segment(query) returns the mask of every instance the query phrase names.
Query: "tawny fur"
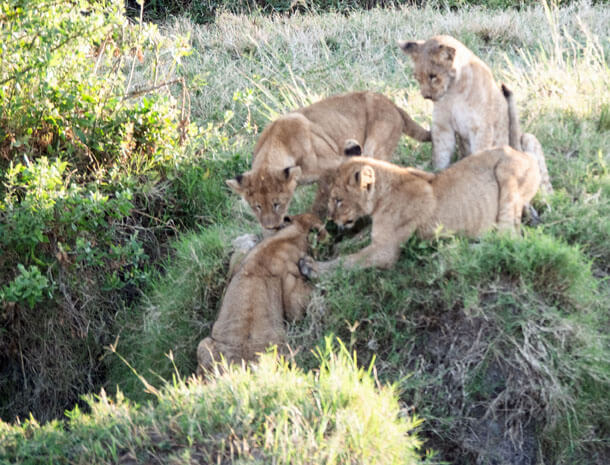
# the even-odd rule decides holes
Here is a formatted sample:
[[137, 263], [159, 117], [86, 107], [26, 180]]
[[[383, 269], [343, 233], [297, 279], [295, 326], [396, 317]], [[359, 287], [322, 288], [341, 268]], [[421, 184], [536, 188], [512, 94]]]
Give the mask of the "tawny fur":
[[488, 66], [459, 41], [449, 36], [439, 35], [424, 41], [400, 42], [401, 49], [413, 59], [415, 76], [420, 85], [421, 94], [434, 102], [432, 127], [433, 155], [434, 169], [444, 169], [449, 165], [456, 146], [456, 134], [460, 138], [465, 156], [492, 147], [508, 145], [510, 131], [508, 103], [500, 87], [496, 82]]
[[330, 216], [339, 226], [351, 226], [361, 216], [372, 215], [371, 244], [357, 253], [318, 264], [318, 270], [323, 273], [341, 263], [348, 268], [355, 266], [389, 268], [398, 260], [401, 244], [415, 232], [424, 239], [434, 237], [440, 229], [449, 232], [459, 232], [472, 237], [492, 228], [515, 230], [519, 228], [523, 206], [535, 195], [540, 183], [540, 176], [535, 160], [529, 155], [504, 146], [475, 154], [461, 160], [438, 174], [429, 173], [413, 168], [404, 168], [387, 162], [355, 157], [338, 168], [331, 190], [328, 208]]
[[277, 344], [282, 349], [286, 335], [284, 327], [284, 320], [294, 321], [300, 319], [308, 302], [311, 290], [310, 285], [300, 272], [298, 265], [299, 260], [307, 254], [309, 233], [312, 228], [317, 229], [322, 234], [326, 234], [321, 221], [311, 213], [292, 217], [289, 224], [274, 235], [265, 239], [254, 247], [246, 256], [238, 267], [226, 290], [218, 317], [212, 329], [211, 335], [200, 342], [197, 349], [198, 373], [202, 373], [213, 365], [213, 360], [220, 361], [222, 354], [228, 363], [254, 360], [257, 353], [264, 352], [269, 345]]
[[404, 133], [420, 141], [431, 141], [430, 132], [420, 126], [404, 111], [383, 95], [370, 92], [355, 92], [328, 98], [280, 117], [265, 128], [255, 146], [251, 170], [233, 179], [227, 180], [227, 185], [248, 202], [263, 227], [267, 229], [274, 229], [280, 225], [285, 215], [297, 185], [318, 182], [318, 193], [312, 210], [320, 216], [324, 216], [328, 195], [328, 173], [346, 159], [345, 152], [348, 148], [347, 141], [354, 140], [361, 145], [363, 156], [389, 160], [394, 152], [400, 137]]
[[[433, 37], [426, 41], [406, 41], [399, 44], [403, 51], [413, 59], [415, 76], [420, 85], [422, 95], [434, 101], [433, 120], [431, 129], [433, 145], [433, 167], [438, 170], [448, 167], [456, 146], [456, 141], [460, 141], [461, 155], [465, 156], [495, 147], [509, 145], [517, 150], [522, 150], [523, 137], [532, 139], [532, 134], [521, 134], [518, 114], [512, 91], [503, 83], [500, 87], [496, 82], [489, 67], [460, 42], [453, 37], [441, 35]], [[539, 166], [542, 190], [546, 193], [553, 192], [541, 147], [536, 139], [537, 148], [534, 156]]]

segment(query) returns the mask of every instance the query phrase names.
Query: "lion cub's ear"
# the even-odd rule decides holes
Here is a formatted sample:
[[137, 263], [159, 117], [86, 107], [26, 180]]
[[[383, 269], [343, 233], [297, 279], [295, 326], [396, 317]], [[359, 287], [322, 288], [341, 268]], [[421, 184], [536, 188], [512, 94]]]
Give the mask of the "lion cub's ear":
[[424, 43], [423, 39], [416, 41], [399, 41], [398, 43], [399, 47], [403, 50], [403, 52], [415, 58], [420, 54], [421, 47]]
[[434, 52], [434, 58], [436, 62], [444, 66], [449, 67], [453, 66], [453, 61], [457, 50], [453, 47], [448, 45], [440, 44]]
[[296, 182], [300, 178], [302, 173], [302, 169], [298, 166], [294, 166], [292, 167], [288, 167], [283, 170], [284, 175], [286, 180], [290, 181], [295, 180]]
[[362, 154], [362, 150], [360, 144], [355, 140], [353, 139], [349, 139], [345, 141], [344, 148], [344, 155], [349, 156], [359, 156]]
[[229, 179], [225, 181], [227, 185], [235, 192], [240, 195], [243, 195], [247, 186], [249, 182], [249, 176], [245, 174], [244, 175], [240, 174], [233, 179]]
[[354, 176], [356, 182], [360, 187], [363, 191], [365, 189], [370, 192], [375, 182], [375, 174], [374, 170], [371, 166], [365, 165], [362, 169], [356, 172]]

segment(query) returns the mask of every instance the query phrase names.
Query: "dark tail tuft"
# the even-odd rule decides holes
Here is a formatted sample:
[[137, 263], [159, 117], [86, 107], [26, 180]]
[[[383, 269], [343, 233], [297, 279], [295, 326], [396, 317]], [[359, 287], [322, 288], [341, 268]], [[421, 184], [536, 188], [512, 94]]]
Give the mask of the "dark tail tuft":
[[502, 92], [507, 102], [508, 106], [509, 132], [509, 145], [515, 149], [521, 151], [521, 131], [515, 102], [512, 90], [508, 88], [504, 83], [501, 87]]

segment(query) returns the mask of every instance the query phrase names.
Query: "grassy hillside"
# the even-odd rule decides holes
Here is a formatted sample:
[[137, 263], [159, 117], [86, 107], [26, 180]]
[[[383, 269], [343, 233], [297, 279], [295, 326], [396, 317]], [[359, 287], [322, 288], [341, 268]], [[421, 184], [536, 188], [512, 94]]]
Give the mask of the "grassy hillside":
[[407, 465], [421, 463], [415, 451], [420, 442], [410, 434], [419, 421], [401, 411], [393, 388], [376, 386], [370, 370], [361, 369], [343, 346], [335, 354], [329, 339], [326, 348], [318, 353], [320, 365], [318, 371], [306, 373], [288, 362], [277, 362], [273, 354], [266, 355], [258, 366], [249, 370], [236, 367], [206, 383], [199, 380], [176, 379], [159, 391], [151, 389], [156, 401], [140, 407], [120, 395], [112, 399], [103, 392], [86, 400], [91, 414], [84, 414], [77, 408], [67, 413], [68, 419], [65, 425], [55, 421], [42, 426], [33, 420], [14, 426], [0, 423], [0, 457], [24, 464], [48, 463], [143, 464], [194, 463], [305, 464], [382, 463]]
[[[32, 135], [18, 133], [25, 110], [1, 114], [2, 129], [18, 143], [3, 141], [3, 230], [1, 266], [3, 379], [0, 385], [0, 414], [10, 420], [31, 410], [44, 421], [75, 402], [79, 393], [120, 387], [126, 399], [89, 401], [91, 414], [73, 412], [67, 425], [0, 424], [0, 453], [14, 460], [53, 453], [74, 458], [84, 449], [92, 461], [141, 463], [156, 459], [184, 462], [217, 455], [232, 461], [309, 461], [386, 463], [362, 452], [368, 442], [330, 435], [312, 416], [311, 399], [272, 390], [278, 405], [244, 407], [245, 415], [208, 424], [203, 399], [222, 399], [233, 382], [247, 379], [238, 392], [259, 392], [280, 376], [282, 390], [309, 383], [309, 392], [319, 392], [323, 375], [349, 397], [360, 388], [332, 377], [337, 364], [324, 364], [314, 355], [332, 333], [340, 337], [361, 366], [375, 365], [370, 375], [352, 375], [371, 392], [363, 402], [374, 412], [381, 403], [369, 379], [391, 385], [399, 403], [390, 405], [386, 418], [400, 418], [398, 410], [424, 418], [417, 436], [443, 460], [456, 464], [519, 463], [603, 464], [610, 460], [610, 355], [608, 342], [610, 245], [610, 43], [607, 31], [610, 7], [582, 2], [560, 8], [543, 6], [518, 10], [410, 8], [283, 16], [221, 14], [212, 25], [199, 26], [185, 18], [172, 20], [154, 31], [119, 22], [117, 31], [132, 31], [142, 53], [130, 42], [121, 43], [120, 70], [108, 65], [107, 82], [122, 76], [122, 93], [173, 83], [121, 102], [121, 112], [110, 108], [105, 115], [127, 115], [97, 134], [98, 125], [85, 126], [86, 150], [66, 149], [75, 138], [52, 125], [54, 113], [43, 114]], [[429, 127], [432, 105], [420, 96], [409, 59], [395, 46], [398, 39], [423, 38], [439, 33], [453, 34], [493, 67], [494, 76], [514, 89], [524, 129], [535, 134], [543, 145], [555, 194], [533, 200], [542, 220], [517, 238], [491, 233], [477, 240], [443, 236], [433, 241], [409, 240], [394, 270], [339, 271], [320, 280], [305, 320], [288, 328], [294, 355], [290, 368], [267, 361], [251, 374], [238, 370], [207, 385], [185, 381], [195, 367], [195, 345], [210, 332], [224, 289], [232, 239], [246, 232], [261, 232], [246, 206], [231, 194], [222, 182], [246, 169], [258, 134], [277, 115], [338, 92], [368, 89], [385, 93], [423, 125]], [[43, 211], [58, 211], [68, 197], [76, 214], [89, 198], [80, 224], [53, 214], [42, 218], [41, 235], [26, 235], [45, 197], [35, 194], [43, 180], [54, 202]], [[431, 146], [402, 138], [394, 161], [430, 170]], [[368, 239], [365, 231], [315, 253], [322, 258], [360, 248]], [[300, 189], [291, 210], [302, 211], [312, 199], [311, 189]], [[148, 390], [120, 358], [102, 348], [111, 344], [150, 385]], [[370, 427], [378, 437], [403, 437], [408, 428], [399, 420], [396, 434]], [[94, 143], [116, 128], [109, 150], [96, 152]], [[305, 430], [305, 445], [280, 451], [278, 443], [292, 443]], [[70, 112], [69, 127], [82, 128], [80, 108]], [[142, 129], [130, 129], [131, 112], [141, 115]], [[221, 405], [241, 405], [232, 396]], [[109, 200], [96, 203], [96, 191]]]

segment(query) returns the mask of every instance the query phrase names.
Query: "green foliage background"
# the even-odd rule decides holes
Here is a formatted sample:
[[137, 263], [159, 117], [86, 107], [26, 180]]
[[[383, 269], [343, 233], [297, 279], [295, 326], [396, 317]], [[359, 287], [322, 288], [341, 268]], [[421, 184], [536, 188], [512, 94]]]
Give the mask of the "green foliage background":
[[[177, 0], [151, 0], [145, 2], [143, 11], [146, 17], [152, 20], [163, 20], [170, 16], [187, 15], [195, 22], [202, 23], [212, 22], [217, 14], [224, 12], [240, 14], [282, 14], [336, 12], [346, 14], [363, 9], [400, 7], [405, 5], [418, 6], [436, 6], [447, 9], [471, 6], [481, 6], [494, 9], [521, 8], [535, 4], [538, 0], [295, 0]], [[127, 12], [134, 16], [140, 15], [141, 5], [134, 0], [126, 0]], [[570, 3], [574, 0], [558, 0], [564, 4]]]

